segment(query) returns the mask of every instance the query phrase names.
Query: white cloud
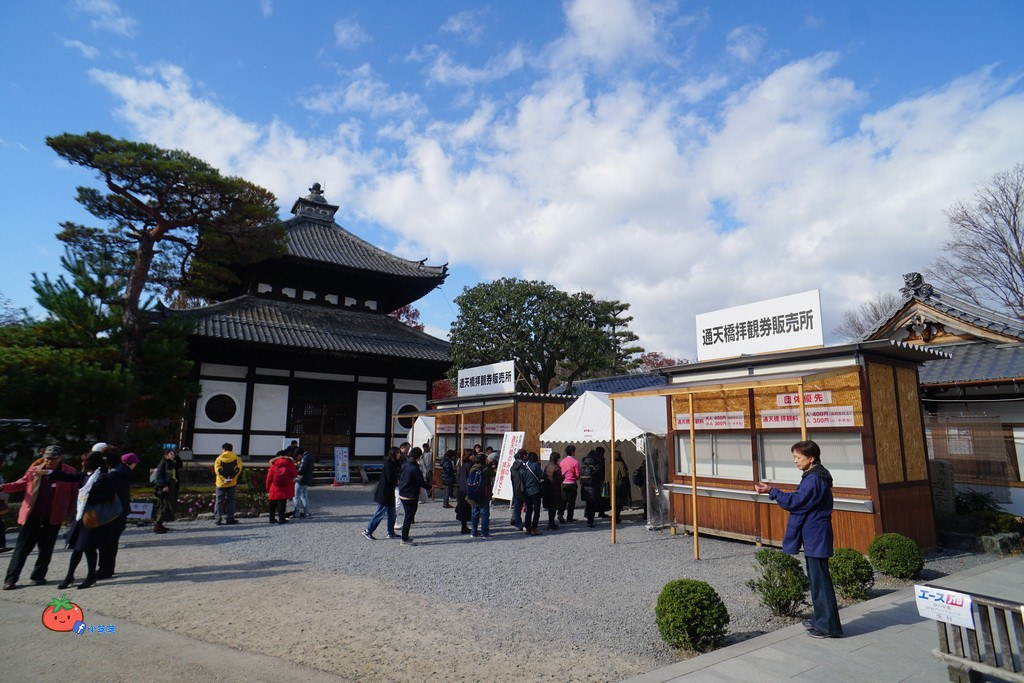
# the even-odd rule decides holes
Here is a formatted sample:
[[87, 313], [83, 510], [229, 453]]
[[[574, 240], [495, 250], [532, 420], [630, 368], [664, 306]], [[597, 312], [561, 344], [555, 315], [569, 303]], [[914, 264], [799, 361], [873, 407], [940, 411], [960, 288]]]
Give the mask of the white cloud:
[[689, 80], [679, 87], [678, 92], [685, 102], [692, 104], [702, 101], [711, 94], [724, 88], [728, 85], [729, 81], [728, 77], [720, 74], [714, 74], [702, 79]]
[[91, 27], [95, 29], [103, 30], [126, 37], [134, 36], [138, 26], [137, 20], [130, 16], [125, 14], [113, 0], [75, 0], [73, 7], [80, 12], [92, 16]]
[[310, 110], [323, 114], [359, 111], [367, 112], [376, 116], [395, 114], [406, 116], [417, 116], [425, 113], [425, 109], [418, 95], [402, 92], [393, 93], [386, 84], [374, 74], [368, 63], [346, 73], [347, 81], [343, 86], [321, 89], [313, 95], [302, 98], [302, 105]]
[[68, 39], [60, 38], [61, 42], [64, 47], [78, 50], [84, 58], [91, 60], [95, 59], [99, 55], [99, 51], [96, 48], [86, 44], [79, 40]]
[[455, 34], [471, 44], [478, 44], [482, 38], [485, 28], [484, 24], [487, 12], [483, 9], [475, 9], [471, 10], [464, 10], [449, 17], [440, 27], [440, 32]]
[[342, 48], [349, 49], [355, 49], [371, 42], [372, 39], [355, 18], [349, 18], [336, 21], [333, 28], [334, 32], [336, 45]]
[[274, 9], [273, 5], [272, 0], [258, 0], [258, 6], [260, 10], [261, 14], [264, 18], [272, 16]]
[[477, 69], [464, 65], [455, 63], [447, 52], [440, 52], [435, 58], [428, 70], [429, 79], [432, 83], [465, 86], [494, 81], [504, 77], [522, 68], [526, 63], [526, 54], [522, 46], [515, 46], [509, 50], [488, 60], [484, 67]]
[[726, 40], [726, 49], [729, 54], [743, 63], [752, 64], [758, 57], [767, 40], [767, 31], [763, 27], [755, 26], [739, 26], [728, 33]]
[[567, 3], [566, 10], [569, 31], [561, 48], [566, 55], [578, 55], [606, 66], [624, 56], [637, 53], [644, 54], [651, 52], [654, 48], [656, 29], [655, 15], [643, 0], [571, 0]]

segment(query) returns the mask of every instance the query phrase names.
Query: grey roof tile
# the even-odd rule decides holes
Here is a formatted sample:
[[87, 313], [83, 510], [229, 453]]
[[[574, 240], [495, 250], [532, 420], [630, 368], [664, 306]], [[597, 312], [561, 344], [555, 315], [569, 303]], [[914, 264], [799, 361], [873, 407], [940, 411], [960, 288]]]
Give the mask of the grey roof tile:
[[440, 362], [450, 362], [449, 343], [416, 330], [386, 315], [287, 301], [278, 301], [246, 295], [209, 306], [184, 310], [166, 310], [163, 315], [194, 320], [193, 335], [199, 337], [337, 353], [375, 355]]
[[949, 353], [953, 358], [925, 362], [920, 370], [920, 381], [922, 385], [934, 384], [963, 383], [1004, 379], [1017, 379], [1024, 378], [1024, 344], [1003, 344], [972, 343], [959, 345], [943, 345], [930, 348]]
[[[658, 373], [644, 373], [580, 380], [573, 383], [572, 393], [580, 396], [583, 392], [590, 391], [609, 393], [629, 391], [667, 383], [667, 377]], [[552, 394], [565, 394], [566, 385], [562, 384], [551, 391]]]

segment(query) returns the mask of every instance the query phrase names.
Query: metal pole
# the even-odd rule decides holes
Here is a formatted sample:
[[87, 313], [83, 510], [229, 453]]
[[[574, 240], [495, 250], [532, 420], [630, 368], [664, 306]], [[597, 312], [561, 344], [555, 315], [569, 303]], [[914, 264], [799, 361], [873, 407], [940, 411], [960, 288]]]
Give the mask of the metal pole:
[[807, 441], [806, 410], [804, 398], [804, 385], [802, 379], [798, 386], [799, 394], [798, 398], [799, 402], [800, 419], [801, 437], [801, 441]]
[[611, 541], [613, 545], [616, 541], [616, 485], [615, 487], [616, 477], [615, 446], [616, 442], [615, 431], [615, 399], [610, 399], [611, 419], [610, 451], [611, 455], [611, 481], [610, 485], [611, 493]]
[[689, 428], [690, 434], [691, 468], [691, 485], [692, 521], [694, 548], [694, 559], [699, 561], [699, 530], [697, 514], [696, 453], [695, 418], [694, 412], [693, 393], [688, 393], [690, 422]]

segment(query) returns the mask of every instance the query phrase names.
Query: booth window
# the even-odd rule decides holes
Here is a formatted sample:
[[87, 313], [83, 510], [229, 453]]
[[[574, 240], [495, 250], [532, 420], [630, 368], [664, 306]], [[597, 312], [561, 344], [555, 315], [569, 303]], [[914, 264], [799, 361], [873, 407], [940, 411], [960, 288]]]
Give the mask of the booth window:
[[[696, 434], [697, 457], [697, 476], [747, 480], [751, 480], [753, 474], [751, 440], [749, 434], [721, 434], [704, 432]], [[690, 439], [688, 433], [677, 434], [677, 455], [676, 472], [680, 475], [690, 475]]]
[[442, 455], [449, 450], [455, 450], [457, 455], [459, 445], [457, 435], [445, 434], [447, 435], [435, 435], [437, 452]]
[[[863, 460], [863, 447], [860, 433], [841, 433], [814, 434], [812, 438], [821, 447], [821, 462], [832, 474], [834, 487], [865, 489], [866, 483]], [[760, 439], [761, 480], [768, 482], [798, 484], [803, 473], [795, 467], [791, 450], [792, 445], [800, 440], [800, 434], [795, 432], [773, 433], [761, 432]]]

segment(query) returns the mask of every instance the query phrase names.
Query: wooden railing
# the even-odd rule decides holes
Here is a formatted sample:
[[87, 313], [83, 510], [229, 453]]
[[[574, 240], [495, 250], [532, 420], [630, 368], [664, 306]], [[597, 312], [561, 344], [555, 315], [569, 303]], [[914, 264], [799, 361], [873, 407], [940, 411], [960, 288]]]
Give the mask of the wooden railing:
[[[1021, 658], [1024, 647], [1024, 623], [1022, 619], [1021, 605], [985, 595], [967, 592], [972, 598], [972, 612], [976, 629], [972, 629], [937, 621], [938, 634], [940, 647], [932, 651], [933, 656], [948, 663], [950, 681], [978, 681], [992, 679], [1024, 682]], [[935, 584], [929, 584], [938, 588], [944, 588]]]

